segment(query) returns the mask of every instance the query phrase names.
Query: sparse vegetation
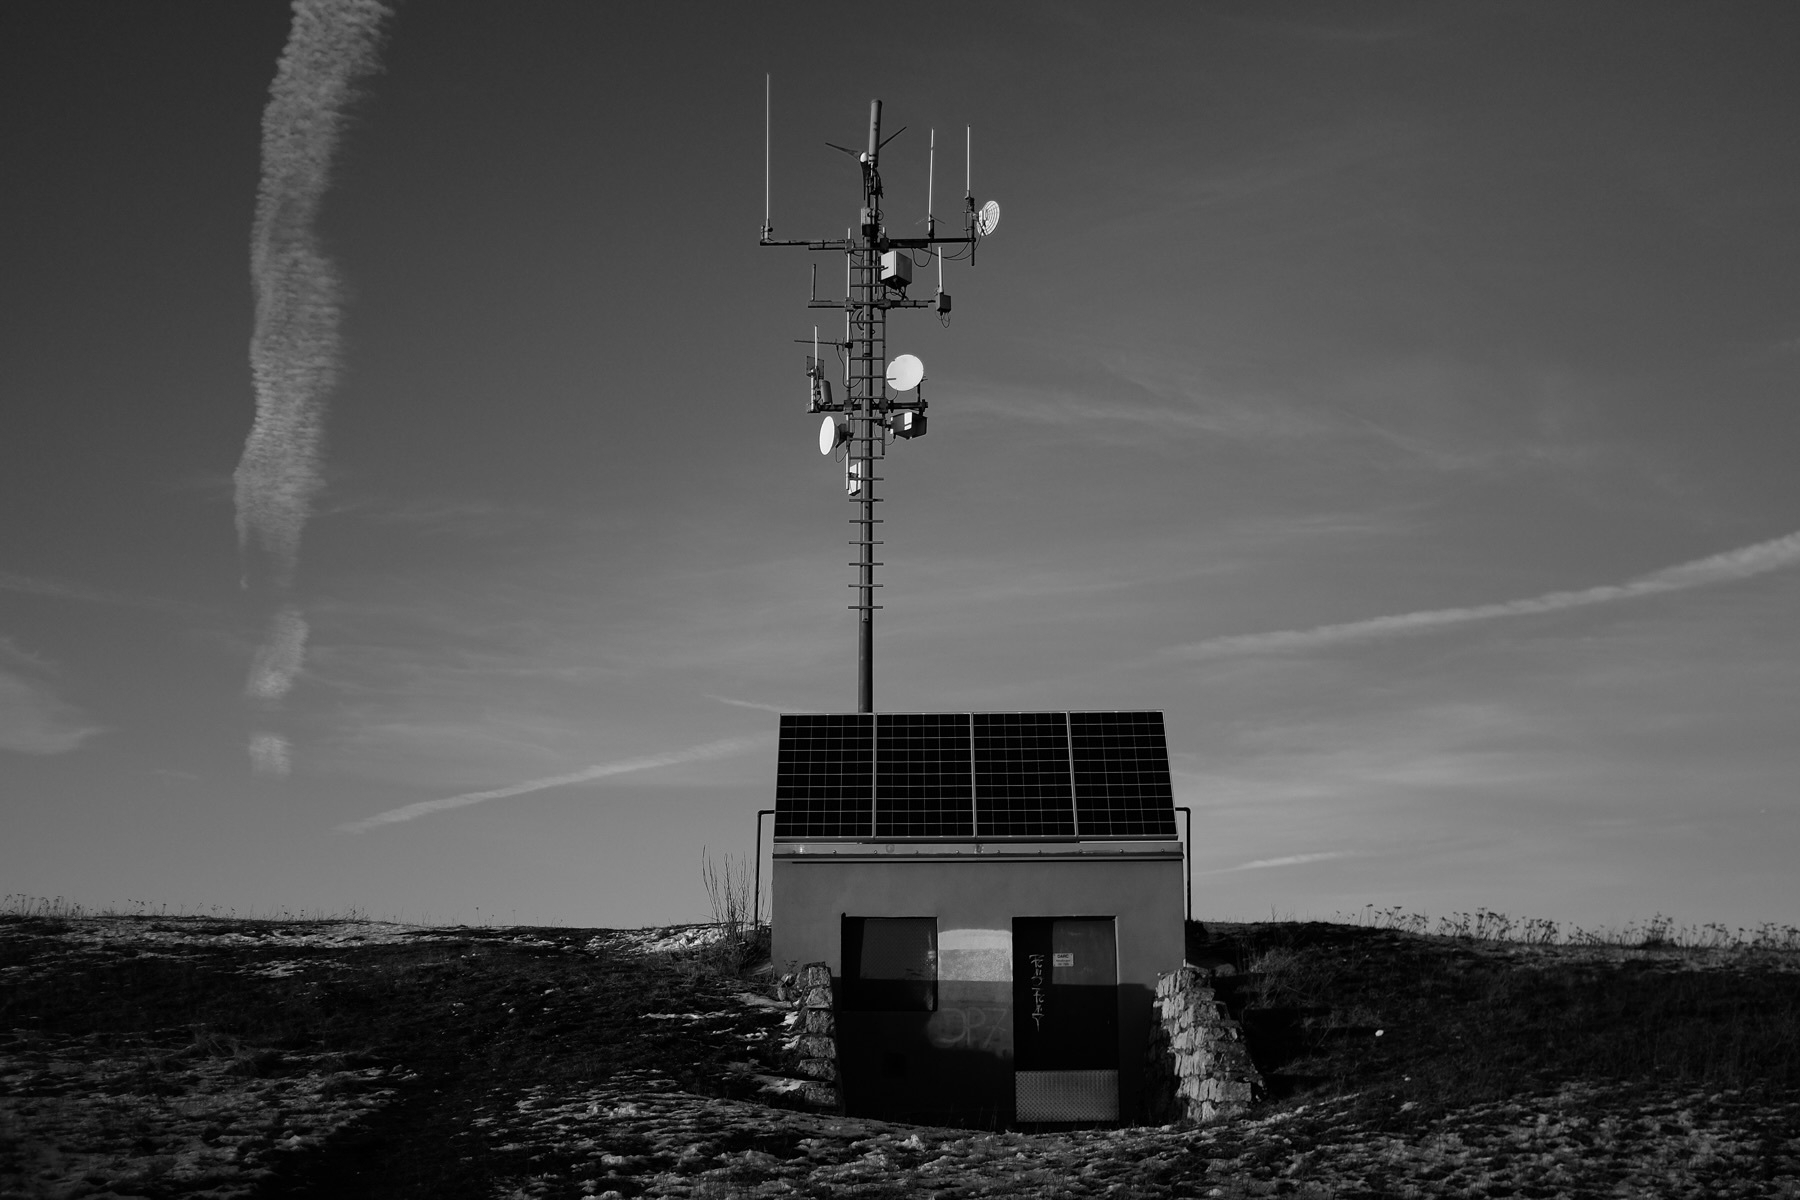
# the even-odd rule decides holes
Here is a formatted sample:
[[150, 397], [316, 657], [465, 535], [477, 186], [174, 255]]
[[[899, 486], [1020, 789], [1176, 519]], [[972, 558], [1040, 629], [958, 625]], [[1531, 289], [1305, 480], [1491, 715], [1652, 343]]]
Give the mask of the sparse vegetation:
[[1480, 907], [1472, 913], [1458, 912], [1432, 920], [1427, 914], [1409, 912], [1400, 907], [1378, 908], [1372, 904], [1347, 917], [1348, 923], [1366, 927], [1488, 942], [1539, 945], [1674, 947], [1695, 949], [1800, 951], [1800, 927], [1765, 921], [1757, 926], [1732, 928], [1716, 923], [1681, 925], [1661, 913], [1618, 929], [1586, 929], [1543, 918], [1519, 919]]
[[[165, 902], [128, 899], [121, 904], [92, 906], [64, 897], [40, 897], [22, 893], [13, 893], [0, 897], [0, 917], [65, 918], [69, 919], [107, 917], [207, 917], [230, 920], [240, 918], [239, 910], [215, 905], [196, 908], [172, 907]], [[292, 921], [365, 921], [371, 919], [366, 911], [353, 907], [341, 913], [280, 907], [261, 914], [249, 910], [240, 915], [243, 920]]]
[[732, 976], [739, 975], [748, 967], [767, 958], [769, 946], [769, 929], [753, 922], [752, 873], [742, 858], [726, 855], [716, 863], [703, 847], [702, 858], [702, 877], [718, 936], [708, 955], [710, 968]]
[[[1253, 1056], [1277, 1097], [1311, 1095], [1401, 1096], [1416, 1120], [1569, 1081], [1666, 1084], [1800, 1094], [1800, 958], [1785, 931], [1766, 929], [1732, 941], [1677, 939], [1669, 922], [1658, 920], [1606, 940], [1590, 935], [1573, 942], [1546, 942], [1542, 925], [1514, 925], [1498, 914], [1480, 913], [1427, 934], [1394, 922], [1213, 925], [1190, 938], [1200, 955], [1241, 966], [1243, 974], [1218, 981], [1229, 1005], [1244, 1023]], [[1531, 940], [1506, 940], [1501, 930], [1529, 929]]]

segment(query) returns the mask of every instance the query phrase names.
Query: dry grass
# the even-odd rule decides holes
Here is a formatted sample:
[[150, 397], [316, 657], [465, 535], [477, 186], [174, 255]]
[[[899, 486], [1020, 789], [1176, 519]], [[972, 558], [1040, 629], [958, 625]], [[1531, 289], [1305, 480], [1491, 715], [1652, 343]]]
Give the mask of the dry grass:
[[1191, 952], [1240, 967], [1242, 975], [1221, 981], [1230, 1005], [1244, 1023], [1253, 1055], [1277, 1097], [1399, 1095], [1419, 1119], [1571, 1082], [1646, 1083], [1800, 1094], [1800, 955], [1778, 931], [1720, 943], [1711, 939], [1680, 944], [1660, 922], [1621, 940], [1506, 941], [1496, 933], [1506, 925], [1491, 915], [1465, 933], [1422, 933], [1387, 922], [1218, 924], [1190, 933]]
[[1366, 927], [1494, 943], [1696, 949], [1800, 951], [1800, 927], [1767, 921], [1752, 927], [1728, 927], [1717, 923], [1681, 924], [1661, 913], [1618, 929], [1601, 928], [1589, 929], [1544, 918], [1519, 918], [1483, 908], [1434, 918], [1398, 907], [1378, 908], [1371, 904], [1356, 914], [1336, 914], [1342, 921]]

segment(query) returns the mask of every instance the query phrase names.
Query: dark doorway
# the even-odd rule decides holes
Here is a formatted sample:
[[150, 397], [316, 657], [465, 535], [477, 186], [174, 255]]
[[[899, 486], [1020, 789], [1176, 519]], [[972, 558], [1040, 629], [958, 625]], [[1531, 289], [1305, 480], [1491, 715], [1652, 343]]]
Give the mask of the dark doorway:
[[1114, 918], [1078, 918], [1015, 918], [1014, 923], [1014, 967], [1015, 1118], [1019, 1121], [1053, 1123], [1118, 1119], [1118, 977]]

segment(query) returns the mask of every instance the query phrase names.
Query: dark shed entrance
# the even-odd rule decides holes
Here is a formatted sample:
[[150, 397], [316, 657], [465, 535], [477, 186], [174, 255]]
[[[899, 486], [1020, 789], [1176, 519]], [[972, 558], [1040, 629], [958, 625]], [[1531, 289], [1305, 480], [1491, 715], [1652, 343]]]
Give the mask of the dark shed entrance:
[[1014, 1022], [1016, 1119], [1021, 1122], [1056, 1122], [1118, 1119], [1118, 979], [1113, 918], [1020, 918], [1014, 920]]

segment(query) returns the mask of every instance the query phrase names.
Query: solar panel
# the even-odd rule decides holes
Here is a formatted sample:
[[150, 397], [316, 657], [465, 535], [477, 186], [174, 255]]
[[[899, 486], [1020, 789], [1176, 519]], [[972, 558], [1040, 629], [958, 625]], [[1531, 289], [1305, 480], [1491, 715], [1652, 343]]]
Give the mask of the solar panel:
[[1072, 837], [1075, 832], [1066, 713], [976, 713], [972, 715], [977, 837]]
[[777, 773], [775, 837], [855, 840], [1008, 838], [1173, 839], [1176, 835], [1164, 723], [1159, 711], [1116, 712], [845, 714], [782, 715]]
[[1176, 836], [1165, 733], [1161, 712], [1071, 712], [1069, 719], [1077, 814], [1082, 837], [1172, 838]]
[[972, 837], [973, 825], [970, 738], [970, 714], [963, 713], [879, 714], [876, 725], [875, 790], [875, 837]]
[[873, 795], [873, 717], [867, 714], [783, 714], [780, 721], [776, 791], [775, 837], [864, 838], [871, 837], [871, 807]]

